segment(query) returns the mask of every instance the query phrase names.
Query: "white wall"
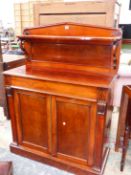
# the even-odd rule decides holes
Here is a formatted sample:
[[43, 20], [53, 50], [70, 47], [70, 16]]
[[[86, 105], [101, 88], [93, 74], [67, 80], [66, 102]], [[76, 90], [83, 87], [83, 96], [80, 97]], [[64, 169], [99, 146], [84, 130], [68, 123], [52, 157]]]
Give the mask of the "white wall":
[[4, 27], [9, 26], [13, 26], [14, 28], [14, 11], [13, 6], [14, 2], [26, 2], [29, 0], [0, 0], [0, 22], [1, 20]]
[[121, 10], [120, 23], [123, 24], [131, 24], [131, 10], [129, 10], [129, 4], [130, 0], [119, 0], [119, 1], [122, 5]]
[[6, 23], [10, 23], [14, 24], [14, 20], [13, 5], [13, 1], [15, 0], [0, 0], [0, 20], [2, 20], [3, 25], [5, 26], [8, 24]]

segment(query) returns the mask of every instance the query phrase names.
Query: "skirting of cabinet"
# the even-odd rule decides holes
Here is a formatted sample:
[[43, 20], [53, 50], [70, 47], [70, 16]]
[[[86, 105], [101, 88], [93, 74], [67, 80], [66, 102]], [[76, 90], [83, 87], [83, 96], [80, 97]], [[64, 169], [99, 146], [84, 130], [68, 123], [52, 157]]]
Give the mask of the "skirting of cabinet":
[[108, 147], [105, 153], [102, 166], [101, 171], [97, 170], [98, 169], [93, 168], [78, 164], [63, 160], [56, 157], [54, 157], [45, 153], [39, 152], [40, 151], [35, 151], [31, 149], [19, 146], [12, 143], [10, 146], [10, 148], [11, 152], [28, 158], [31, 159], [47, 164], [61, 169], [70, 172], [75, 173], [77, 175], [103, 175], [105, 167], [108, 157], [110, 151], [110, 147], [109, 149]]

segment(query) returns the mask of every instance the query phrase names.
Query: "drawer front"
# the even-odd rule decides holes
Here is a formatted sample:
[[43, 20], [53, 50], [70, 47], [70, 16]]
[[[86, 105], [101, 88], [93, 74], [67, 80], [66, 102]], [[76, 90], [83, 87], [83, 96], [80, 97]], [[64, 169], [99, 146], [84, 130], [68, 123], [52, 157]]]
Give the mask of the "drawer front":
[[74, 97], [80, 99], [91, 99], [96, 100], [98, 95], [98, 89], [95, 87], [85, 86], [70, 84], [65, 83], [57, 82], [42, 80], [37, 80], [21, 77], [5, 76], [5, 84], [8, 86], [12, 86], [16, 88], [31, 90], [33, 91], [40, 92], [48, 94], [63, 96], [68, 97]]

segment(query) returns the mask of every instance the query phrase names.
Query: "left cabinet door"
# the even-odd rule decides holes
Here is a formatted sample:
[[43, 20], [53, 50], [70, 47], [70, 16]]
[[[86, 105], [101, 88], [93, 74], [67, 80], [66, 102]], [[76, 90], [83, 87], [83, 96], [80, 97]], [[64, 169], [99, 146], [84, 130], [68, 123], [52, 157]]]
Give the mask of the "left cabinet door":
[[14, 109], [16, 121], [16, 126], [18, 141], [18, 145], [21, 146], [32, 149], [48, 153], [50, 152], [50, 146], [51, 148], [50, 141], [50, 115], [50, 98], [52, 98], [48, 95], [40, 93], [30, 91], [14, 89], [13, 91], [14, 103]]

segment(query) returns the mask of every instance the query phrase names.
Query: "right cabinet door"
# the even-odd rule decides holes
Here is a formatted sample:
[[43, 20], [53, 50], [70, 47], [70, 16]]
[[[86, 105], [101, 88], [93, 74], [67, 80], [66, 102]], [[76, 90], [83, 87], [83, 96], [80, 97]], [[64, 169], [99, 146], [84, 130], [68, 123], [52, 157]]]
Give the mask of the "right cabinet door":
[[67, 160], [70, 160], [76, 163], [81, 163], [85, 165], [90, 165], [90, 166], [94, 164], [94, 156], [95, 142], [95, 138], [96, 132], [95, 134], [96, 124], [96, 104], [95, 102], [80, 100], [67, 98], [59, 97], [54, 97], [56, 96], [52, 97], [52, 119], [53, 119], [52, 123], [52, 127], [53, 155], [59, 158]]

